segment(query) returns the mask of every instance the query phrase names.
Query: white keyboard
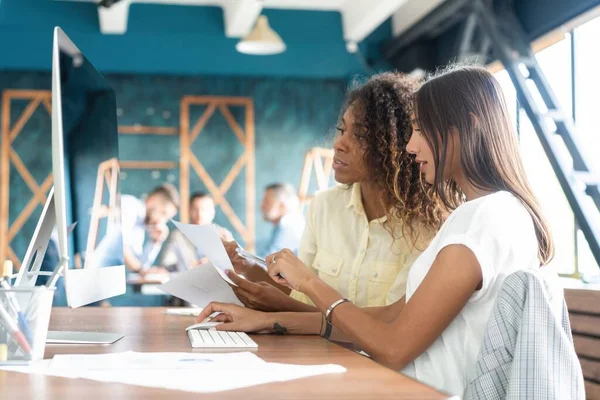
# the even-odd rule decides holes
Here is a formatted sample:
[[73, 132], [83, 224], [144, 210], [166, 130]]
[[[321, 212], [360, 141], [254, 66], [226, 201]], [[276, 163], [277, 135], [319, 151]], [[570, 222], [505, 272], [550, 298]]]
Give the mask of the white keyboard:
[[192, 348], [257, 348], [258, 346], [246, 333], [240, 332], [217, 331], [213, 329], [191, 329], [187, 331], [190, 342]]

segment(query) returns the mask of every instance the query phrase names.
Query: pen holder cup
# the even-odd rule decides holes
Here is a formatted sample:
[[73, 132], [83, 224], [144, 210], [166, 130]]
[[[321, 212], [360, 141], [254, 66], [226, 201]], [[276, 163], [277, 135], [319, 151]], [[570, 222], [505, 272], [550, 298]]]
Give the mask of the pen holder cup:
[[0, 365], [26, 364], [30, 362], [43, 359], [54, 294], [54, 290], [43, 286], [25, 288], [15, 287], [11, 289], [0, 289]]

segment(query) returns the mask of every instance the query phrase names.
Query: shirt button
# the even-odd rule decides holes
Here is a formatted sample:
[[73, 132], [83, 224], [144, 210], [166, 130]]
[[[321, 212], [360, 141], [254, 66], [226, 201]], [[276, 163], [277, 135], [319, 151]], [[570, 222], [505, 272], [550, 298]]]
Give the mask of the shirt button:
[[337, 268], [335, 268], [331, 271], [335, 273], [336, 271], [337, 273]]
[[363, 247], [360, 251], [361, 254], [364, 254], [365, 253], [365, 249]]
[[373, 277], [376, 278], [378, 277], [378, 273], [376, 271], [374, 274], [373, 272]]
[[357, 277], [356, 274], [353, 274], [352, 277], [354, 279], [358, 278]]

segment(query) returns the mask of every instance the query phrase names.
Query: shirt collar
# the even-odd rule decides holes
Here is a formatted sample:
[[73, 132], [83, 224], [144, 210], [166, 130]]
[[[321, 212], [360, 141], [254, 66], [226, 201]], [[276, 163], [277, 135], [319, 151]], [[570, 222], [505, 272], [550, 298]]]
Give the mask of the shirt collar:
[[[362, 216], [366, 217], [366, 212], [365, 212], [362, 200], [362, 194], [359, 183], [354, 183], [352, 186], [350, 199], [348, 203], [347, 208], [352, 208], [355, 213]], [[383, 223], [388, 220], [386, 215], [380, 218], [372, 221], [372, 222]]]
[[353, 208], [354, 212], [360, 215], [365, 215], [364, 208], [362, 202], [362, 197], [359, 183], [354, 183], [351, 188], [351, 194], [350, 199], [348, 203], [347, 208]]

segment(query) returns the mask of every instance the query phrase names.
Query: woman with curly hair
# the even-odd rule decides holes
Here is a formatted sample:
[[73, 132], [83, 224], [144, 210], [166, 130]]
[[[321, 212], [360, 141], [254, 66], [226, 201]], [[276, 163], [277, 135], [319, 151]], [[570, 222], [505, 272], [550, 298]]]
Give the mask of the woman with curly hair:
[[[309, 207], [306, 226], [299, 250], [299, 258], [308, 269], [359, 307], [367, 307], [368, 312], [375, 314], [382, 312], [382, 307], [396, 302], [404, 296], [408, 272], [412, 263], [426, 246], [441, 224], [443, 215], [440, 207], [426, 195], [421, 184], [418, 168], [405, 149], [411, 130], [411, 106], [413, 93], [417, 86], [414, 81], [399, 73], [384, 73], [373, 77], [363, 85], [350, 91], [342, 111], [334, 146], [335, 154], [333, 165], [336, 181], [342, 185], [318, 194]], [[249, 324], [235, 329], [251, 330], [273, 316], [247, 309], [249, 308], [265, 311], [294, 311], [303, 313], [287, 314], [286, 330], [291, 333], [318, 334], [322, 328], [321, 315], [307, 296], [294, 290], [289, 296], [267, 283], [255, 283], [242, 279], [233, 273], [229, 275], [239, 287], [234, 289], [238, 297], [248, 308], [239, 308], [239, 313], [247, 313]], [[240, 260], [232, 257], [234, 268], [248, 277], [248, 266], [239, 266]]]

